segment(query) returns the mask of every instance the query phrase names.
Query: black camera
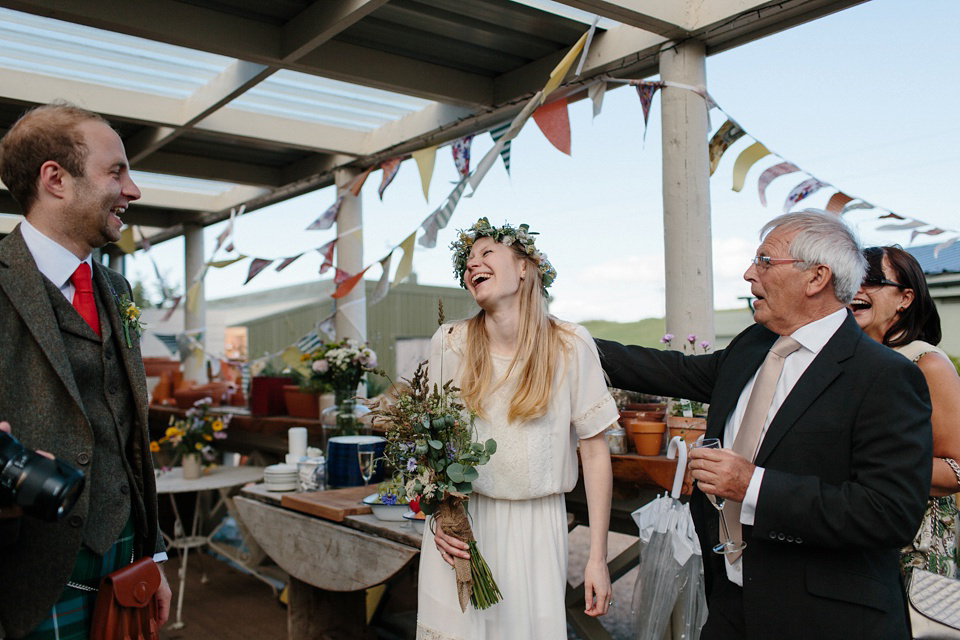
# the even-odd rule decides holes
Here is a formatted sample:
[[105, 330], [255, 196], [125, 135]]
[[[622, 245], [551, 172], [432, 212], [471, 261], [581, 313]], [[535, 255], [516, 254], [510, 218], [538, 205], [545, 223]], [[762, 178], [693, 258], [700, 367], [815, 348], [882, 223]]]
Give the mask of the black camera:
[[20, 442], [6, 432], [0, 431], [0, 507], [19, 505], [24, 513], [48, 522], [57, 522], [71, 510], [81, 493], [85, 479], [82, 472], [56, 459], [51, 459], [25, 448]]

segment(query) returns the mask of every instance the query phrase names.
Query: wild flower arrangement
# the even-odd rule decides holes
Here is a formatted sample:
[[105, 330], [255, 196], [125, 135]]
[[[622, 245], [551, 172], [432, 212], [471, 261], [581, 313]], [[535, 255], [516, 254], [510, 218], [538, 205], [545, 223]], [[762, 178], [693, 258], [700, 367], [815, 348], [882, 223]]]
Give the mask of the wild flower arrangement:
[[470, 228], [459, 232], [458, 239], [453, 242], [450, 247], [454, 252], [453, 258], [455, 275], [458, 279], [462, 288], [466, 288], [464, 276], [469, 255], [474, 242], [481, 237], [491, 237], [496, 242], [511, 246], [518, 243], [523, 251], [537, 263], [543, 287], [543, 295], [547, 295], [546, 290], [556, 279], [557, 273], [545, 254], [536, 249], [534, 236], [539, 234], [529, 231], [529, 225], [521, 224], [516, 230], [509, 224], [499, 227], [493, 227], [486, 217], [482, 217]]
[[399, 505], [408, 504], [410, 501], [408, 497], [404, 483], [401, 478], [395, 476], [378, 484], [377, 496], [380, 503], [384, 505]]
[[193, 453], [199, 453], [205, 467], [216, 460], [216, 451], [213, 445], [214, 441], [227, 439], [226, 430], [232, 417], [231, 415], [210, 415], [209, 410], [212, 405], [212, 398], [206, 397], [195, 402], [193, 407], [186, 411], [184, 418], [177, 419], [171, 415], [170, 424], [164, 436], [150, 444], [151, 451], [155, 453], [163, 451], [176, 458]]
[[[696, 344], [698, 337], [696, 334], [689, 334], [686, 338], [686, 342], [682, 344], [683, 351], [686, 352], [689, 346], [691, 354], [696, 354]], [[667, 332], [660, 340], [661, 343], [666, 344], [668, 349], [672, 347], [672, 342], [676, 336]], [[705, 340], [698, 343], [703, 353], [707, 353], [711, 347], [711, 343]]]
[[127, 344], [128, 348], [132, 348], [131, 331], [139, 337], [143, 335], [145, 323], [140, 321], [141, 311], [133, 301], [125, 294], [118, 296], [114, 293], [124, 331], [125, 340]]
[[316, 349], [301, 356], [301, 362], [309, 367], [309, 376], [307, 384], [324, 385], [337, 391], [354, 393], [364, 373], [377, 367], [378, 362], [376, 353], [365, 344], [362, 345], [354, 339], [346, 338], [336, 342], [324, 343]]
[[465, 612], [468, 600], [476, 609], [485, 609], [498, 602], [502, 597], [488, 566], [478, 550], [469, 521], [466, 508], [473, 481], [478, 477], [477, 466], [487, 463], [496, 450], [496, 443], [492, 438], [483, 443], [475, 442], [474, 416], [461, 401], [458, 390], [449, 380], [440, 388], [428, 384], [426, 363], [421, 363], [409, 384], [409, 389], [402, 390], [392, 404], [382, 403], [372, 412], [374, 424], [385, 427], [387, 441], [383, 455], [395, 471], [395, 479], [404, 485], [407, 500], [419, 500], [419, 508], [426, 514], [432, 514], [445, 532], [468, 543], [471, 559], [454, 558], [460, 606]]

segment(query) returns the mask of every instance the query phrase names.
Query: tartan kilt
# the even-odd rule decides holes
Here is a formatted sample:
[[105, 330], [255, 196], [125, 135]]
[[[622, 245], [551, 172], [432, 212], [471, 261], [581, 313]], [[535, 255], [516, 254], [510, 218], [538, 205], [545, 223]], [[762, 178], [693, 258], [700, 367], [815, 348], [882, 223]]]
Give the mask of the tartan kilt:
[[28, 635], [22, 640], [88, 640], [90, 636], [90, 625], [101, 579], [110, 573], [130, 564], [133, 558], [134, 530], [132, 519], [128, 520], [119, 538], [103, 557], [82, 545], [69, 581], [70, 583], [92, 588], [91, 591], [67, 585], [52, 609], [50, 616], [43, 621]]

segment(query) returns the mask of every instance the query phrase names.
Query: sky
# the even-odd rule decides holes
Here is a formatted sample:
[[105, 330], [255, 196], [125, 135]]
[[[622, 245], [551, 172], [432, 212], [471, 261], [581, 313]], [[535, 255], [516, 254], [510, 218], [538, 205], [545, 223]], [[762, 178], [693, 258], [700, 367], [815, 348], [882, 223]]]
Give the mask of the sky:
[[[797, 173], [774, 180], [767, 189], [768, 207], [760, 205], [756, 182], [763, 170], [782, 160], [769, 155], [752, 167], [741, 193], [731, 191], [733, 162], [754, 140], [831, 186], [804, 200], [800, 207], [823, 207], [837, 188], [877, 206], [845, 215], [866, 244], [910, 243], [910, 232], [877, 231], [888, 211], [951, 231], [933, 239], [920, 235], [913, 245], [942, 241], [960, 232], [953, 196], [960, 172], [960, 125], [954, 115], [960, 100], [960, 40], [953, 31], [960, 18], [960, 3], [955, 0], [874, 0], [707, 58], [707, 89], [718, 105], [749, 133], [726, 152], [710, 182], [715, 308], [741, 308], [750, 286], [741, 277], [759, 242], [759, 227], [782, 211], [787, 193], [810, 175]], [[527, 224], [540, 235], [536, 243], [557, 269], [551, 312], [574, 322], [598, 319], [626, 322], [663, 316], [665, 287], [661, 183], [660, 95], [655, 96], [645, 142], [641, 105], [632, 87], [609, 88], [596, 118], [588, 100], [570, 105], [572, 156], [556, 151], [531, 119], [513, 142], [510, 176], [498, 160], [472, 197], [464, 196], [434, 249], [417, 248], [413, 267], [421, 284], [456, 286], [448, 248], [459, 230], [486, 216], [495, 224]], [[381, 172], [374, 171], [363, 190], [364, 266], [377, 262], [412, 232], [449, 194], [457, 175], [449, 147], [441, 147], [426, 202], [415, 162], [407, 159], [381, 201], [377, 194]], [[244, 255], [278, 259], [318, 248], [336, 236], [336, 230], [304, 231], [336, 199], [331, 187], [241, 216], [235, 223], [235, 246]], [[244, 287], [250, 260], [207, 273], [206, 292], [211, 299], [317, 280], [321, 256], [313, 250], [279, 274], [269, 267]], [[150, 252], [167, 281], [184, 289], [183, 238], [153, 246]], [[129, 279], [155, 282], [151, 261], [139, 251], [126, 265]], [[473, 139], [473, 167], [493, 143], [486, 132]], [[226, 222], [206, 229], [205, 252], [208, 258]], [[724, 124], [725, 114], [711, 111], [713, 130]], [[374, 264], [367, 277], [378, 280], [382, 269]]]

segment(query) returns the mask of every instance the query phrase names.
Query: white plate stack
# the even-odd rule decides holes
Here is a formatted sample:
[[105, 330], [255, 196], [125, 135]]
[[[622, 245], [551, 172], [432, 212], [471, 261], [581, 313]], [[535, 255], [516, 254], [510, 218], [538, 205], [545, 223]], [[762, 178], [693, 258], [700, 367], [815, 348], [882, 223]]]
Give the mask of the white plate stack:
[[293, 491], [297, 489], [297, 469], [296, 465], [288, 464], [276, 464], [264, 468], [264, 485], [268, 491]]

